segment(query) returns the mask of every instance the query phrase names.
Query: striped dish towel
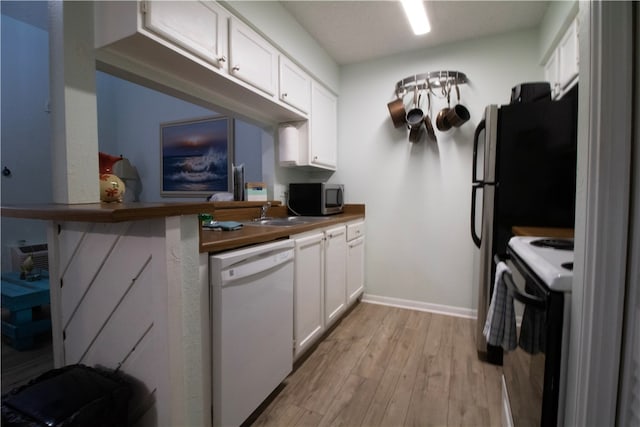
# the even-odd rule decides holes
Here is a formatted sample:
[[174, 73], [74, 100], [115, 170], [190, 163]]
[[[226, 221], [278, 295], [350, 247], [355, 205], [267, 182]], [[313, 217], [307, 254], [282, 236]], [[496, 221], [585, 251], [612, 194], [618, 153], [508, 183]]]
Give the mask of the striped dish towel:
[[513, 298], [509, 293], [503, 278], [503, 273], [510, 272], [509, 268], [503, 261], [497, 264], [493, 294], [483, 331], [483, 333], [489, 344], [495, 346], [501, 346], [504, 350], [509, 351], [515, 349], [517, 344], [516, 333], [516, 325]]

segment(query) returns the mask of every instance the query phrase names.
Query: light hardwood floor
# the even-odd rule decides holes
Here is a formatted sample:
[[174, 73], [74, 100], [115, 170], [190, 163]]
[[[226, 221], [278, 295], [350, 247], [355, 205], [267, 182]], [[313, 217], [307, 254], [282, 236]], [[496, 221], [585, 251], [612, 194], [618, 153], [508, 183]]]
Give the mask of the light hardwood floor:
[[[254, 421], [253, 426], [490, 426], [500, 426], [500, 382], [501, 368], [479, 361], [476, 354], [473, 338], [474, 321], [470, 320], [410, 310], [365, 303], [359, 303], [309, 355], [286, 380], [281, 390]], [[50, 343], [45, 342], [39, 348], [25, 352], [18, 352], [2, 343], [2, 394], [53, 367]]]
[[294, 371], [286, 380], [280, 391], [252, 423], [256, 426], [500, 426], [500, 386], [501, 368], [478, 360], [473, 339], [473, 320], [360, 302]]
[[2, 364], [1, 375], [1, 393], [4, 394], [16, 387], [24, 384], [37, 377], [41, 374], [53, 368], [53, 355], [51, 343], [51, 339], [47, 337], [42, 337], [33, 349], [22, 351], [16, 350], [3, 341], [1, 345], [1, 360]]

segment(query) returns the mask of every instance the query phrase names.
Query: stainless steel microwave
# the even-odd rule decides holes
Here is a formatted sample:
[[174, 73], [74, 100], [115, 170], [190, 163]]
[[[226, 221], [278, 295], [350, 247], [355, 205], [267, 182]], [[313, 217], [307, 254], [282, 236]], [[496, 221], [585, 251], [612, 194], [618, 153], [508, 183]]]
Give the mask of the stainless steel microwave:
[[329, 215], [343, 212], [344, 202], [344, 185], [340, 184], [316, 183], [289, 183], [288, 206], [290, 211], [295, 214], [300, 215]]

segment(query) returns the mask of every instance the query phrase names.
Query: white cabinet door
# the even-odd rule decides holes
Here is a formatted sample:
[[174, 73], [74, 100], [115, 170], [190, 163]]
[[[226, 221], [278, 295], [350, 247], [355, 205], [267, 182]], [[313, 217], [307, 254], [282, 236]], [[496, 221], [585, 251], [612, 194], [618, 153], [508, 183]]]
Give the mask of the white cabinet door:
[[579, 52], [578, 29], [578, 22], [576, 18], [571, 24], [552, 53], [544, 68], [545, 74], [545, 78], [551, 85], [553, 99], [557, 99], [564, 95], [573, 85], [577, 80], [579, 72]]
[[364, 250], [365, 236], [365, 221], [355, 221], [347, 224], [347, 304], [350, 305], [360, 297], [364, 290], [364, 266], [365, 254]]
[[141, 4], [144, 17], [144, 27], [219, 68], [225, 67], [227, 52], [227, 21], [229, 14], [222, 7], [211, 1], [148, 1]]
[[258, 34], [245, 24], [232, 17], [229, 24], [229, 39], [230, 73], [234, 76], [246, 82], [270, 95], [275, 95], [277, 86], [278, 60], [278, 52], [274, 47]]
[[305, 237], [295, 238], [294, 285], [294, 359], [299, 356], [320, 337], [324, 330], [324, 313], [323, 308], [324, 282], [323, 255], [324, 241], [324, 232], [319, 232]]
[[574, 79], [578, 74], [579, 70], [578, 49], [578, 43], [577, 22], [575, 19], [561, 40], [558, 47], [559, 57], [559, 63], [558, 67], [559, 71], [558, 81], [562, 89], [565, 89]]
[[347, 304], [350, 305], [360, 297], [364, 290], [364, 246], [365, 238], [363, 236], [354, 240], [348, 241], [347, 246]]
[[329, 169], [336, 169], [337, 165], [337, 98], [330, 92], [319, 84], [312, 82], [310, 126], [310, 137], [309, 164]]
[[280, 100], [306, 113], [309, 113], [311, 90], [311, 79], [305, 72], [290, 60], [284, 56], [280, 54], [280, 65], [279, 69], [280, 75], [280, 81], [279, 96]]
[[558, 51], [555, 49], [548, 61], [545, 65], [544, 69], [545, 75], [545, 79], [550, 83], [551, 87], [551, 94], [552, 98], [556, 98], [560, 93], [560, 87], [558, 79], [559, 71]]
[[333, 323], [346, 308], [346, 256], [347, 252], [346, 231], [346, 226], [342, 225], [326, 230], [325, 235], [325, 321], [326, 328]]

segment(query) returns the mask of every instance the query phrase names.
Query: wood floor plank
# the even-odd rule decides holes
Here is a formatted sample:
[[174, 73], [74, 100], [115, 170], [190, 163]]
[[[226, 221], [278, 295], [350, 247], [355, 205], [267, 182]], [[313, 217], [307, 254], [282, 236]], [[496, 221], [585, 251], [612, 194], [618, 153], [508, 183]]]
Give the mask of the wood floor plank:
[[379, 380], [377, 389], [365, 416], [362, 425], [370, 427], [384, 426], [383, 421], [388, 405], [391, 400], [396, 388], [401, 372], [395, 369], [387, 369], [381, 379]]
[[290, 426], [294, 426], [301, 417], [304, 410], [294, 405], [289, 404], [275, 405], [271, 411], [266, 411], [261, 414], [252, 425], [258, 427], [269, 427]]
[[[386, 408], [381, 425], [399, 425], [403, 423], [406, 416], [416, 382], [416, 378], [420, 364], [424, 357], [422, 351], [428, 330], [428, 325], [431, 319], [429, 315], [415, 317], [415, 330], [408, 327], [403, 329], [403, 333], [398, 341], [392, 360], [392, 366], [396, 369], [401, 371], [396, 387]], [[423, 374], [423, 381], [427, 381]]]
[[376, 334], [372, 338], [363, 355], [355, 369], [355, 373], [362, 377], [374, 379], [380, 379], [387, 368], [389, 361], [398, 341], [398, 337], [401, 333], [401, 329], [384, 327], [379, 327]]
[[461, 427], [491, 426], [491, 420], [488, 408], [472, 405], [467, 402], [453, 399], [450, 399], [447, 421], [447, 426], [454, 427], [460, 426]]
[[427, 355], [436, 355], [441, 347], [451, 347], [453, 344], [453, 318], [448, 316], [437, 315], [433, 315], [429, 325], [427, 336], [423, 348], [423, 353]]
[[356, 375], [349, 375], [340, 392], [334, 399], [322, 420], [319, 426], [357, 426], [361, 425], [362, 421], [373, 398], [378, 384], [377, 380], [360, 377]]
[[442, 395], [430, 392], [422, 386], [412, 397], [408, 412], [402, 425], [412, 427], [446, 426], [448, 421], [448, 409], [449, 401], [447, 396]]
[[313, 376], [313, 380], [306, 386], [307, 394], [302, 402], [300, 402], [300, 406], [323, 415], [326, 413], [333, 400], [351, 372], [362, 356], [371, 338], [362, 338], [351, 340], [338, 340], [334, 349], [334, 353], [327, 363], [326, 368]]
[[2, 352], [1, 393], [3, 394], [36, 378], [40, 375], [54, 368], [53, 359], [52, 347], [50, 338], [46, 337], [37, 341], [36, 345], [33, 349], [20, 351], [16, 350], [3, 341], [1, 345]]

